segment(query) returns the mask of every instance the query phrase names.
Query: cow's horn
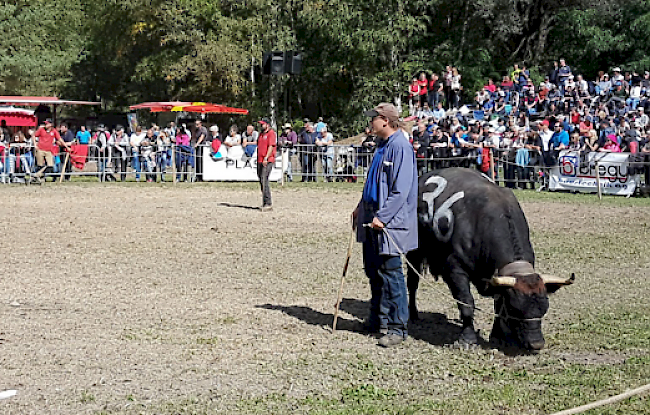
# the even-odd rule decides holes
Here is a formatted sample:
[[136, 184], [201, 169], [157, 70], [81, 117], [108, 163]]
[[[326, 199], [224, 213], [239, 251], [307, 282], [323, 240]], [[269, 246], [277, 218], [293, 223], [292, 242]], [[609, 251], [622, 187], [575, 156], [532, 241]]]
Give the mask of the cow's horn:
[[490, 283], [495, 286], [501, 286], [514, 287], [517, 281], [515, 277], [501, 276], [494, 276], [496, 277], [492, 277]]
[[573, 272], [569, 278], [564, 278], [556, 276], [550, 275], [540, 274], [540, 276], [543, 280], [545, 284], [572, 285], [575, 280], [575, 275]]

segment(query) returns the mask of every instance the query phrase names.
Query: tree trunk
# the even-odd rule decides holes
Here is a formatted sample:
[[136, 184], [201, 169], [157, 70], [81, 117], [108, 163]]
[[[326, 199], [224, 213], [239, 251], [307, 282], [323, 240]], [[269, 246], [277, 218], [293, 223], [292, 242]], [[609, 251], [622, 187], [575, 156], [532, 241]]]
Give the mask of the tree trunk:
[[458, 61], [461, 62], [463, 57], [464, 46], [466, 41], [466, 36], [469, 19], [468, 12], [469, 14], [469, 1], [465, 1], [464, 13], [462, 17], [463, 23], [461, 35], [461, 39], [459, 49], [459, 54]]

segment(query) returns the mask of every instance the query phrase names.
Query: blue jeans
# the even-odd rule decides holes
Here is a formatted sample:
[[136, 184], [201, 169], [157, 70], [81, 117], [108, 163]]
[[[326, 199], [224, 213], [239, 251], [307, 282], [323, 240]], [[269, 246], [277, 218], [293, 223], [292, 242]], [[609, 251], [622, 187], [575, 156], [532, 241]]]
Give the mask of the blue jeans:
[[328, 155], [327, 153], [323, 153], [321, 163], [322, 161], [323, 171], [324, 175], [327, 180], [331, 179], [333, 175], [333, 156]]
[[407, 325], [409, 317], [408, 302], [405, 279], [402, 270], [401, 256], [380, 255], [378, 249], [378, 242], [376, 232], [367, 230], [369, 239], [363, 245], [363, 256], [365, 272], [369, 279], [371, 288], [370, 315], [368, 324], [374, 328], [387, 329], [389, 334], [395, 334], [407, 338]]
[[136, 180], [140, 180], [140, 172], [142, 171], [140, 159], [139, 154], [137, 151], [133, 151], [132, 154], [132, 167], [135, 169], [136, 173]]

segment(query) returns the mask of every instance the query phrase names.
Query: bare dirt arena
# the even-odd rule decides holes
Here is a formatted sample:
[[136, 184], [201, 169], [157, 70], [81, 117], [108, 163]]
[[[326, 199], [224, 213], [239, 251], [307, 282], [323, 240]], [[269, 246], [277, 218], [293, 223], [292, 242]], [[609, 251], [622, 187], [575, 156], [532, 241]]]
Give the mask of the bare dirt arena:
[[[0, 280], [0, 391], [15, 389], [18, 395], [0, 401], [0, 414], [207, 414], [220, 413], [415, 414], [546, 414], [598, 400], [650, 382], [650, 241], [649, 237], [650, 205], [647, 199], [606, 199], [599, 203], [595, 196], [518, 193], [529, 222], [539, 270], [564, 276], [575, 271], [578, 282], [555, 293], [543, 324], [547, 348], [535, 356], [515, 356], [483, 345], [469, 351], [450, 347], [459, 331], [458, 312], [442, 282], [423, 282], [419, 294], [422, 322], [411, 327], [409, 340], [402, 347], [387, 350], [377, 347], [375, 338], [361, 334], [361, 321], [366, 314], [369, 291], [361, 265], [360, 245], [355, 246], [336, 336], [329, 332], [349, 234], [349, 216], [360, 195], [360, 185], [335, 184], [273, 188], [274, 211], [266, 214], [255, 209], [262, 199], [256, 185], [105, 185], [93, 184], [49, 185], [2, 188], [2, 276]], [[650, 399], [641, 396], [588, 414], [650, 414]], [[490, 335], [491, 315], [478, 314], [477, 325], [484, 340]], [[490, 311], [491, 300], [479, 299], [478, 306]]]

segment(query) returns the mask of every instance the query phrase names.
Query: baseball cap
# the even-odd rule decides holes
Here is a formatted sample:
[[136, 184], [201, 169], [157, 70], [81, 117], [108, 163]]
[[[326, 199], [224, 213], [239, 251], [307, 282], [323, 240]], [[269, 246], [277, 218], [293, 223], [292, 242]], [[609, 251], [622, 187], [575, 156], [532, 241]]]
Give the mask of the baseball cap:
[[219, 130], [218, 126], [216, 125], [214, 125], [210, 127], [210, 131], [213, 132], [218, 132]]
[[44, 120], [44, 123], [47, 123], [52, 124], [53, 122], [51, 118], [48, 118]]
[[292, 127], [290, 123], [287, 123], [283, 125], [283, 129], [291, 129]]
[[266, 118], [262, 118], [262, 119], [258, 121], [261, 124], [269, 124], [270, 126], [270, 121]]
[[541, 122], [541, 124], [546, 126], [548, 127], [550, 125], [549, 120], [545, 120]]
[[616, 67], [612, 69], [614, 70], [612, 71], [617, 72], [621, 72], [621, 69], [618, 67]]
[[389, 103], [381, 103], [375, 107], [371, 110], [363, 112], [366, 117], [372, 117], [381, 116], [385, 117], [390, 121], [397, 121], [399, 118], [399, 114], [395, 106]]

